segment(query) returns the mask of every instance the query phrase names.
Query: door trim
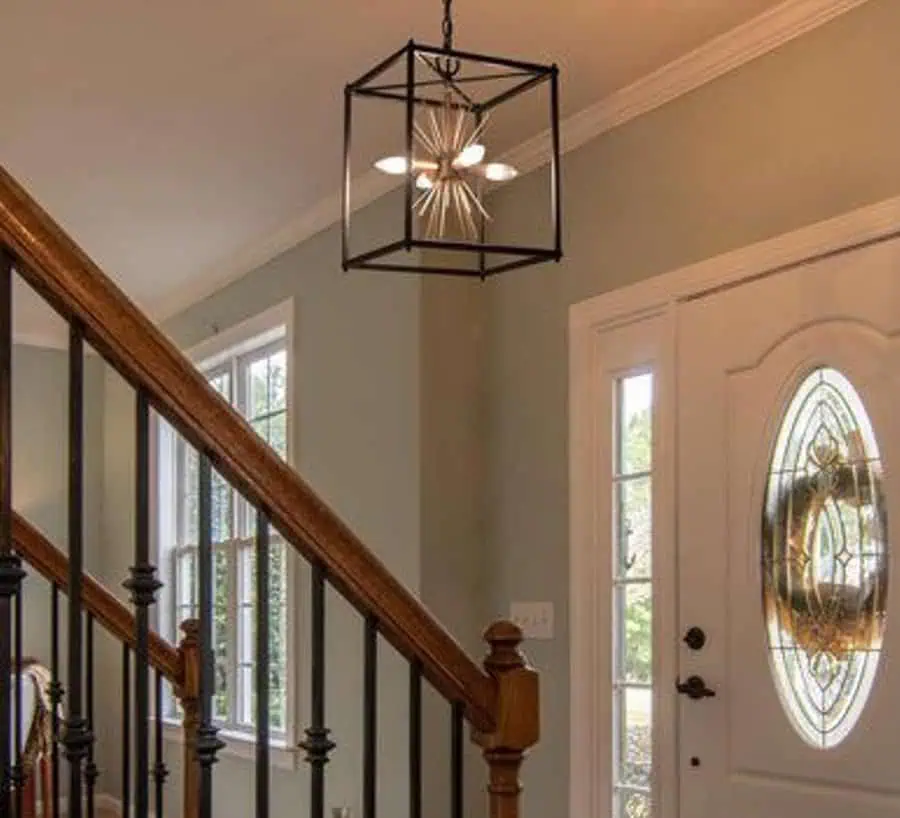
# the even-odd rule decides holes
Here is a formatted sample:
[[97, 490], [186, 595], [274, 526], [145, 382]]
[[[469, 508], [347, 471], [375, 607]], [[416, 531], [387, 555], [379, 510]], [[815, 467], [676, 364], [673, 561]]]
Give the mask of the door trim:
[[[609, 543], [609, 532], [598, 531], [598, 498], [602, 496], [605, 477], [597, 468], [600, 443], [596, 419], [608, 412], [609, 394], [598, 391], [598, 344], [612, 330], [645, 321], [662, 322], [669, 342], [654, 361], [662, 395], [675, 395], [675, 329], [678, 304], [717, 289], [729, 287], [797, 265], [900, 236], [900, 196], [876, 204], [693, 264], [571, 306], [569, 313], [570, 621], [570, 817], [575, 818], [607, 818], [610, 807], [602, 780], [610, 778], [608, 704], [604, 700], [610, 680], [603, 678], [608, 662], [601, 661], [600, 646], [609, 645], [610, 633], [601, 631], [608, 618], [596, 615], [608, 601], [597, 581], [606, 552], [597, 546]], [[669, 721], [665, 746], [657, 744], [660, 779], [666, 791], [676, 793], [663, 804], [659, 818], [675, 818], [677, 809], [677, 751], [674, 707], [670, 715], [658, 710], [659, 723]], [[674, 404], [664, 398], [656, 424], [662, 442], [669, 440], [655, 456], [661, 474], [654, 479], [660, 494], [675, 495]], [[661, 572], [669, 573], [665, 565], [675, 566], [675, 505], [670, 502], [654, 508], [656, 540], [670, 543], [669, 554], [662, 554]], [[677, 622], [674, 574], [668, 580], [673, 590], [658, 599], [668, 621]], [[671, 670], [663, 656], [660, 671]], [[668, 651], [675, 655], [674, 637]]]

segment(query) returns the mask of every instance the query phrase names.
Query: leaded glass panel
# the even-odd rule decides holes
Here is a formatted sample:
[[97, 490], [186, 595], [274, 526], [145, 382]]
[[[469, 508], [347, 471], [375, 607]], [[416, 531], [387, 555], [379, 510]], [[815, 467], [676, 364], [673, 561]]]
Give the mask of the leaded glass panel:
[[798, 733], [811, 745], [823, 749], [834, 747], [850, 733], [861, 714], [875, 678], [884, 634], [889, 553], [881, 458], [872, 425], [858, 392], [842, 374], [833, 368], [819, 368], [808, 376], [795, 391], [779, 430], [769, 470], [762, 524], [763, 601], [772, 669], [783, 705]]

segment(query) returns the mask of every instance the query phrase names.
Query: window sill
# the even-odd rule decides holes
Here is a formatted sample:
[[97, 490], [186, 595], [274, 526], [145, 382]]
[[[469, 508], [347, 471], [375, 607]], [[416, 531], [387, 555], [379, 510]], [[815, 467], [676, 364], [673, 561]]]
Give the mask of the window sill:
[[[219, 753], [220, 757], [234, 758], [252, 761], [256, 760], [256, 742], [254, 738], [247, 734], [220, 728], [218, 736], [226, 745]], [[277, 740], [270, 740], [270, 764], [275, 768], [287, 770], [295, 770], [299, 769], [302, 750], [290, 746], [285, 742]], [[165, 720], [163, 729], [164, 739], [169, 742], [180, 745], [184, 745], [184, 734], [180, 722]]]

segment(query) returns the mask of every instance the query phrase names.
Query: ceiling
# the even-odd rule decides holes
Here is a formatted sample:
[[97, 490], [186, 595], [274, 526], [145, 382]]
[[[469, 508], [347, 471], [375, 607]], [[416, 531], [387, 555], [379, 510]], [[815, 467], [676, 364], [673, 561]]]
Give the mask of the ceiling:
[[[159, 318], [235, 275], [234, 264], [336, 191], [340, 176], [342, 87], [412, 37], [424, 42], [439, 41], [441, 5], [438, 0], [331, 0], [327, 3], [296, 0], [157, 0], [153, 3], [124, 3], [119, 0], [14, 0], [4, 3], [0, 55], [0, 160], [139, 304]], [[457, 45], [463, 49], [561, 65], [562, 116], [573, 114], [777, 4], [776, 0], [455, 0]], [[534, 133], [517, 133], [523, 142]], [[535, 133], [547, 124], [535, 121]]]

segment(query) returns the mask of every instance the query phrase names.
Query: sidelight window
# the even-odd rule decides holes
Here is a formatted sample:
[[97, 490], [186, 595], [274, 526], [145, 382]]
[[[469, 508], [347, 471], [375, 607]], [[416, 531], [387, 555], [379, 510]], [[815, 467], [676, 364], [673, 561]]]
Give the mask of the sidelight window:
[[652, 818], [653, 739], [653, 559], [652, 482], [653, 374], [639, 373], [615, 380], [615, 407], [613, 480], [613, 614], [614, 818]]

